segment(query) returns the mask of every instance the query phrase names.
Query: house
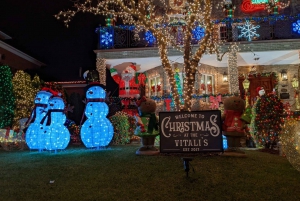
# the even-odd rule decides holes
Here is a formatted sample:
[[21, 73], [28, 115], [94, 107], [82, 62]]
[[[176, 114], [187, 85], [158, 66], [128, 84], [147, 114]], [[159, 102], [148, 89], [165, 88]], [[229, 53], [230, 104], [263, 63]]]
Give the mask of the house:
[[[250, 104], [254, 102], [257, 96], [256, 88], [260, 86], [264, 87], [267, 93], [275, 91], [281, 99], [291, 105], [295, 105], [294, 90], [292, 83], [293, 78], [299, 80], [300, 20], [300, 2], [295, 0], [287, 1], [241, 0], [229, 0], [223, 1], [222, 8], [216, 9], [219, 0], [213, 0], [214, 5], [211, 19], [214, 23], [214, 31], [215, 37], [226, 42], [221, 46], [222, 54], [218, 55], [204, 55], [201, 59], [199, 64], [194, 89], [193, 110], [209, 109], [209, 96], [221, 94], [224, 98], [237, 92], [244, 98], [245, 90], [242, 82], [247, 78], [250, 82], [249, 90]], [[131, 26], [109, 26], [96, 28], [99, 35], [99, 49], [94, 51], [99, 59], [105, 59], [107, 68], [118, 66], [124, 66], [132, 61], [140, 67], [138, 72], [147, 74], [147, 82], [145, 88], [145, 95], [158, 101], [158, 110], [166, 110], [167, 104], [166, 100], [170, 98], [170, 85], [160, 59], [155, 40], [150, 32], [140, 33], [140, 41], [134, 40]], [[179, 90], [184, 78], [183, 70], [183, 54], [179, 51], [170, 47], [168, 51], [169, 59], [172, 63], [178, 77]], [[193, 32], [195, 40], [193, 46], [198, 47], [197, 40], [204, 36], [202, 27], [197, 27]], [[183, 26], [177, 24], [174, 28], [176, 38], [180, 41], [180, 34]], [[177, 18], [178, 22], [184, 18], [184, 13], [180, 13], [173, 18]], [[109, 35], [109, 41], [105, 40]]]
[[19, 50], [6, 42], [4, 42], [13, 39], [8, 35], [1, 31], [0, 32], [0, 64], [3, 65], [7, 65], [11, 67], [12, 72], [14, 72], [18, 70], [30, 70], [39, 68], [43, 66], [45, 66], [45, 64], [32, 57], [25, 53]]

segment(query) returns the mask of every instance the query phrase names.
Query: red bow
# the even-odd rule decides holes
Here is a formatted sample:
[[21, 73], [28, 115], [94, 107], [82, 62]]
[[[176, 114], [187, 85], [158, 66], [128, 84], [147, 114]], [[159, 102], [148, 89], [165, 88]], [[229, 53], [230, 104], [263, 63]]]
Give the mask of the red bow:
[[169, 111], [170, 111], [170, 104], [172, 100], [173, 99], [165, 99], [166, 106], [166, 110]]

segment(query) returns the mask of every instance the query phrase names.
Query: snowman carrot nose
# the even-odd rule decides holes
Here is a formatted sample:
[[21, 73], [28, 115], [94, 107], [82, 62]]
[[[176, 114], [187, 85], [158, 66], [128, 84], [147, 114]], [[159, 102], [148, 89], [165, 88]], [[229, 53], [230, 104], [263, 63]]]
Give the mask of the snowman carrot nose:
[[88, 94], [93, 94], [93, 91], [89, 91]]
[[52, 104], [51, 102], [50, 106], [54, 106], [53, 102]]

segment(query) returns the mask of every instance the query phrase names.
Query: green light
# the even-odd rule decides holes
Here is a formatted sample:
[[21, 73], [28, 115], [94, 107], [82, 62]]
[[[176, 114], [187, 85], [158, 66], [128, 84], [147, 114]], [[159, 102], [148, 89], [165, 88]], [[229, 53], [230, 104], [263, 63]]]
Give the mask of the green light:
[[[269, 3], [269, 0], [251, 0], [252, 4], [264, 4]], [[276, 0], [273, 2], [278, 2], [278, 0]]]

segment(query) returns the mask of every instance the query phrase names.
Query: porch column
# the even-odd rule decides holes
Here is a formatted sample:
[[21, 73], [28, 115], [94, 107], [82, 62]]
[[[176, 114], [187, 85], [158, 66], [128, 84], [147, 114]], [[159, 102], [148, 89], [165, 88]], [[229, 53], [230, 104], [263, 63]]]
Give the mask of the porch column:
[[99, 78], [100, 84], [104, 84], [102, 85], [106, 86], [106, 60], [103, 58], [98, 58], [97, 56], [96, 63], [96, 70], [97, 70], [99, 74]]
[[230, 46], [228, 54], [228, 66], [229, 84], [229, 91], [231, 94], [238, 93], [238, 94], [240, 93], [239, 88], [238, 72], [237, 59], [237, 53], [239, 49], [238, 45], [236, 44], [234, 44]]

